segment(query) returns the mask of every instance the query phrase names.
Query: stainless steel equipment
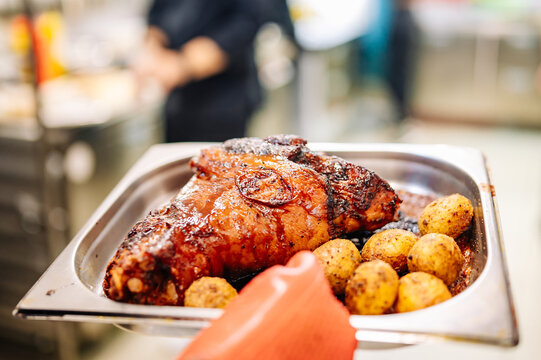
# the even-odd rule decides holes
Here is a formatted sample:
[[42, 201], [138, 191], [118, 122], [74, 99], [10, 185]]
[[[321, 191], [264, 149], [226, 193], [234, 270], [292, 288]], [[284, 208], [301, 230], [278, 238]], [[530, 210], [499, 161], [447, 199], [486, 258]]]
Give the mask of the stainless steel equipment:
[[[33, 1], [17, 1], [0, 4], [0, 63], [0, 90], [4, 89], [0, 97], [4, 106], [0, 111], [0, 245], [2, 249], [0, 256], [0, 270], [4, 276], [0, 281], [0, 358], [5, 359], [36, 358], [45, 359], [78, 359], [78, 345], [88, 339], [83, 328], [74, 324], [44, 323], [39, 324], [22, 321], [11, 316], [12, 308], [71, 239], [70, 231], [80, 227], [79, 218], [85, 220], [134, 161], [152, 144], [163, 141], [159, 102], [133, 101], [133, 106], [124, 106], [131, 89], [114, 77], [105, 84], [89, 86], [101, 95], [97, 88], [114, 89], [109, 106], [114, 111], [104, 111], [103, 102], [95, 101], [93, 107], [75, 111], [54, 112], [47, 117], [43, 116], [47, 107], [58, 110], [58, 104], [69, 107], [74, 103], [67, 94], [79, 93], [84, 98], [86, 82], [79, 82], [77, 87], [56, 88], [57, 102], [52, 105], [42, 97], [56, 93], [38, 87], [35, 67], [37, 54], [34, 42], [39, 36], [28, 36], [30, 49], [15, 51], [8, 41], [24, 42], [25, 35], [11, 29], [15, 15], [25, 15], [27, 20], [37, 17], [44, 4]], [[60, 7], [59, 3], [48, 1], [45, 7], [49, 10]], [[32, 30], [38, 20], [25, 22]], [[90, 76], [98, 74], [94, 69], [85, 69]], [[76, 182], [70, 177], [70, 173], [78, 175]], [[120, 73], [119, 69], [112, 69], [111, 74]], [[71, 121], [62, 123], [59, 118]], [[129, 37], [135, 38], [133, 30]]]
[[[514, 347], [518, 342], [518, 330], [502, 247], [495, 193], [490, 181], [483, 155], [478, 150], [439, 145], [375, 144], [309, 144], [313, 150], [323, 150], [370, 168], [386, 179], [396, 188], [418, 193], [433, 193], [441, 195], [459, 192], [471, 199], [475, 209], [472, 249], [474, 253], [471, 285], [464, 291], [448, 301], [426, 309], [409, 313], [377, 316], [351, 316], [351, 323], [357, 330], [357, 340], [380, 344], [410, 344], [443, 339], [465, 340]], [[126, 304], [113, 301], [104, 296], [101, 285], [106, 265], [133, 224], [150, 210], [169, 200], [192, 175], [188, 165], [189, 160], [205, 143], [159, 145], [152, 147], [125, 176], [48, 270], [19, 303], [14, 312], [16, 316], [28, 319], [84, 321], [115, 323], [127, 328], [146, 333], [179, 336], [192, 336], [220, 314], [222, 310], [210, 309]]]

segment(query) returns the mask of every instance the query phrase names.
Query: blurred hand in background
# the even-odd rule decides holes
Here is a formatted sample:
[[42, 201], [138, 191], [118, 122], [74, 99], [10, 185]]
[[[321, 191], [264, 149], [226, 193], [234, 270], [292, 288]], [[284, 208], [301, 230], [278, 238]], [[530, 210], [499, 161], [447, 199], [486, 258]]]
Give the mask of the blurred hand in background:
[[219, 73], [223, 71], [227, 65], [227, 55], [219, 46], [216, 42], [207, 37], [199, 36], [189, 41], [178, 50], [170, 49], [166, 47], [168, 40], [165, 34], [160, 29], [150, 26], [140, 55], [134, 63], [133, 68], [138, 77], [143, 79], [147, 78], [151, 78], [157, 81], [166, 91], [170, 91], [176, 87], [181, 87], [193, 80], [198, 81]]

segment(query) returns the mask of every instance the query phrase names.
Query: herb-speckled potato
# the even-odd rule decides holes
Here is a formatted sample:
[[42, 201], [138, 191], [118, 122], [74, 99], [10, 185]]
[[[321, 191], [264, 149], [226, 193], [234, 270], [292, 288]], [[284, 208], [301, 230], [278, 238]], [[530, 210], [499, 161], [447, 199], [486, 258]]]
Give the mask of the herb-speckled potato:
[[422, 272], [412, 272], [400, 278], [397, 299], [395, 305], [395, 311], [399, 313], [407, 312], [422, 309], [442, 302], [451, 298], [451, 294], [442, 280], [430, 274]]
[[409, 231], [398, 229], [390, 229], [375, 234], [371, 237], [364, 246], [361, 253], [363, 261], [368, 261], [378, 259], [389, 263], [397, 273], [403, 273], [407, 271], [407, 257], [411, 249], [418, 239], [416, 235]]
[[447, 285], [452, 284], [459, 274], [464, 262], [464, 258], [459, 248], [454, 239], [446, 235], [440, 234], [433, 233], [422, 236], [411, 249], [408, 256], [408, 267], [411, 272], [422, 271], [433, 275], [441, 279]]
[[347, 280], [350, 277], [361, 262], [361, 256], [357, 248], [350, 240], [340, 239], [336, 239], [327, 242], [316, 249], [313, 252], [320, 262], [333, 291], [336, 295], [340, 295], [344, 294]]
[[191, 284], [185, 293], [184, 306], [191, 307], [216, 308], [224, 308], [231, 300], [237, 296], [237, 291], [225, 279], [217, 277], [202, 277]]
[[473, 217], [473, 207], [469, 199], [459, 194], [454, 194], [436, 200], [429, 204], [423, 211], [420, 216], [418, 221], [419, 229], [422, 235], [430, 233], [439, 233], [447, 235], [453, 238], [457, 238], [461, 234], [469, 227]]
[[377, 315], [384, 314], [393, 304], [397, 295], [399, 280], [397, 274], [389, 264], [380, 260], [376, 260], [363, 263], [355, 270], [352, 277], [347, 281], [345, 303], [347, 308], [352, 314], [369, 315]]

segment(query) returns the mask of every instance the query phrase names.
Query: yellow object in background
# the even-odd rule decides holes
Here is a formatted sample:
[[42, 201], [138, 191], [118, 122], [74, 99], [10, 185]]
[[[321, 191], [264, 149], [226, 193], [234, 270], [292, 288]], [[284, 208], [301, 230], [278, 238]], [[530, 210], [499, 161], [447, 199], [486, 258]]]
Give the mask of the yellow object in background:
[[61, 58], [64, 35], [65, 31], [62, 17], [59, 12], [51, 11], [42, 13], [36, 18], [34, 24], [35, 48], [37, 63], [37, 77], [39, 83], [55, 78], [63, 74], [65, 71]]
[[29, 50], [30, 46], [30, 25], [26, 16], [18, 15], [12, 19], [10, 26], [10, 33], [9, 42], [11, 50], [16, 54], [22, 56], [27, 54]]

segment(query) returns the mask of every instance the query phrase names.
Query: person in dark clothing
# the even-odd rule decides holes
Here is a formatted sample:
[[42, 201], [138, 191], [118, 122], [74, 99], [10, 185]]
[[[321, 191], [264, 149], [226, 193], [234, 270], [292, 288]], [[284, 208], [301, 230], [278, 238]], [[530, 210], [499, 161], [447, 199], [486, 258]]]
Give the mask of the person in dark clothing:
[[[140, 75], [155, 77], [169, 92], [165, 106], [166, 128], [166, 142], [189, 141], [221, 141], [234, 137], [244, 137], [248, 120], [262, 99], [262, 91], [258, 81], [257, 72], [254, 59], [254, 37], [262, 24], [284, 15], [285, 1], [245, 0], [155, 0], [151, 6], [148, 17], [149, 28], [142, 58], [136, 65], [136, 70]], [[282, 3], [281, 12], [274, 11], [268, 12], [268, 3]]]
[[387, 78], [388, 83], [396, 101], [398, 114], [399, 119], [403, 119], [411, 115], [410, 103], [410, 99], [413, 65], [416, 48], [416, 39], [418, 36], [417, 30], [413, 16], [409, 7], [410, 0], [395, 0], [394, 18], [389, 37], [389, 44]]
[[375, 20], [369, 32], [360, 38], [360, 55], [363, 75], [380, 79], [386, 82], [396, 106], [397, 120], [402, 120], [410, 115], [410, 99], [413, 65], [416, 49], [417, 30], [413, 16], [409, 7], [411, 0], [378, 0]]

